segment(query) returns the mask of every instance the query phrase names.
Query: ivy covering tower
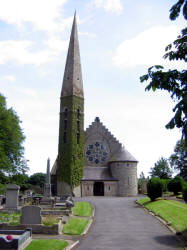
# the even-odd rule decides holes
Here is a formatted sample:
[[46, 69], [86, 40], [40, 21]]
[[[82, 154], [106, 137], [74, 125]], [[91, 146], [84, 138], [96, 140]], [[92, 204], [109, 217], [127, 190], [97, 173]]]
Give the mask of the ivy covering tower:
[[83, 85], [81, 67], [79, 47], [77, 29], [76, 18], [76, 14], [75, 12], [73, 23], [70, 39], [69, 47], [66, 62], [62, 87], [60, 105], [59, 137], [58, 152], [56, 174], [56, 186], [57, 195], [61, 195], [66, 194], [72, 192], [74, 188], [80, 185], [80, 180], [83, 174], [83, 158], [84, 136], [84, 100]]

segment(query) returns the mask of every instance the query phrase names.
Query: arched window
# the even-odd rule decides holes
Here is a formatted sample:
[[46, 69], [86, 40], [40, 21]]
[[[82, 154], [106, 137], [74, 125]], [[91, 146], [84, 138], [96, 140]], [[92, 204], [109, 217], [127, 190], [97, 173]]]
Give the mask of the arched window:
[[81, 134], [77, 133], [77, 144], [81, 143], [80, 142], [80, 135]]
[[80, 109], [77, 109], [77, 119], [80, 119], [81, 114], [80, 113]]
[[80, 121], [78, 119], [77, 124], [77, 131], [80, 131]]
[[68, 129], [67, 128], [67, 120], [64, 120], [64, 130]]
[[64, 117], [67, 118], [68, 116], [68, 110], [69, 109], [65, 108], [64, 113]]
[[65, 131], [63, 137], [63, 142], [66, 143], [67, 141], [67, 133]]

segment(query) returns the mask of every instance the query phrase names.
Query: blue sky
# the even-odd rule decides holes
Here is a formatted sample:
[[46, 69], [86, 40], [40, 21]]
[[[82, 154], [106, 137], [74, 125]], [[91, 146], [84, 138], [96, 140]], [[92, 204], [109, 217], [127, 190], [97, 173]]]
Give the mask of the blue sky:
[[169, 10], [176, 1], [171, 0], [167, 1], [160, 0], [154, 1], [143, 0], [139, 1], [123, 0], [8, 0], [0, 0], [0, 81], [1, 93], [7, 97], [8, 107], [14, 107], [22, 121], [21, 125], [26, 136], [25, 147], [25, 154], [30, 170], [29, 174], [46, 171], [47, 160], [49, 156], [52, 166], [57, 154], [59, 115], [59, 99], [68, 44], [74, 11], [77, 11], [79, 37], [85, 96], [85, 129], [98, 115], [103, 123], [127, 149], [139, 160], [138, 173], [142, 171], [147, 175], [149, 170], [160, 157], [169, 157], [172, 152], [176, 142], [180, 137], [180, 130], [166, 130], [165, 125], [171, 117], [173, 104], [168, 94], [160, 91], [153, 93], [144, 91], [146, 84], [140, 83], [139, 77], [144, 74], [149, 66], [162, 63], [166, 68], [185, 67], [182, 63], [172, 63], [162, 59], [165, 46], [176, 38], [184, 24], [183, 18], [179, 18], [174, 22], [169, 21]]

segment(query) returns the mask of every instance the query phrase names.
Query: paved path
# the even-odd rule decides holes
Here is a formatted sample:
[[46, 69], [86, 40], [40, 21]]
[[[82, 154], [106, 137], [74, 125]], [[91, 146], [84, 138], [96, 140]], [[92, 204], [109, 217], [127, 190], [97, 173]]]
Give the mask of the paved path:
[[147, 212], [134, 203], [135, 198], [107, 197], [89, 197], [83, 199], [89, 201], [95, 206], [95, 220], [91, 228], [89, 233], [82, 239], [79, 245], [76, 249], [81, 250], [90, 250], [94, 249], [101, 250], [165, 250], [178, 249], [179, 243], [175, 235], [170, 232], [162, 223], [152, 216]]

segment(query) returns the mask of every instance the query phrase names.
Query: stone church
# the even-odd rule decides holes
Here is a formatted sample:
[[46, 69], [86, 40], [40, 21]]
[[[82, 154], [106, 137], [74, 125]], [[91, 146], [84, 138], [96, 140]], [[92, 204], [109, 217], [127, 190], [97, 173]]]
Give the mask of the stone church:
[[138, 161], [130, 154], [102, 123], [97, 116], [92, 124], [84, 131], [84, 95], [80, 56], [76, 20], [76, 14], [75, 14], [71, 33], [61, 93], [60, 104], [59, 138], [57, 159], [54, 164], [51, 171], [52, 193], [59, 196], [66, 194], [70, 194], [73, 189], [74, 195], [89, 196], [133, 196], [137, 194], [137, 165]]

